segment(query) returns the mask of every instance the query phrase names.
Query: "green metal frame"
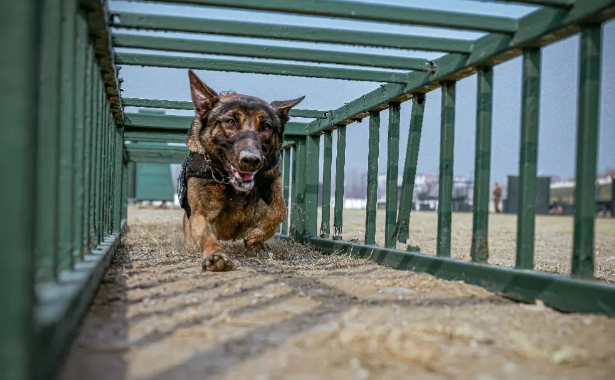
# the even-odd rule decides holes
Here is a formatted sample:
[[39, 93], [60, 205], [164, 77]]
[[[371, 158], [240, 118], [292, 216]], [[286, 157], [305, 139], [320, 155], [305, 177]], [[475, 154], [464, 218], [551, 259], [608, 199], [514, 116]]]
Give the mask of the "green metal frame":
[[[615, 0], [514, 0], [541, 7], [519, 19], [350, 1], [314, 0], [168, 0], [163, 2], [337, 18], [488, 32], [475, 40], [466, 40], [381, 32], [121, 12], [111, 17], [103, 0], [25, 0], [6, 3], [0, 24], [1, 33], [12, 37], [1, 41], [2, 56], [0, 82], [11, 96], [0, 104], [5, 120], [0, 155], [6, 163], [1, 176], [12, 180], [0, 203], [2, 219], [0, 249], [11, 254], [0, 255], [0, 297], [4, 309], [0, 349], [0, 378], [27, 380], [49, 378], [58, 366], [118, 244], [126, 224], [128, 199], [135, 196], [136, 163], [180, 163], [188, 155], [186, 147], [166, 144], [183, 142], [193, 117], [123, 112], [125, 107], [192, 110], [191, 102], [156, 99], [122, 98], [119, 65], [169, 67], [382, 82], [382, 86], [333, 110], [292, 110], [290, 115], [312, 120], [287, 124], [283, 149], [283, 192], [290, 212], [279, 236], [310, 244], [327, 253], [348, 253], [396, 268], [427, 272], [442, 278], [473, 283], [527, 303], [539, 299], [558, 310], [615, 314], [615, 286], [593, 281], [596, 176], [600, 75], [601, 23], [615, 17]], [[538, 134], [540, 55], [541, 47], [576, 33], [581, 33], [576, 159], [576, 201], [571, 278], [533, 271], [534, 204]], [[488, 265], [488, 221], [493, 85], [493, 66], [523, 54], [523, 95], [521, 120], [520, 195], [515, 269]], [[478, 72], [473, 231], [470, 262], [450, 258], [455, 82]], [[395, 249], [410, 238], [410, 216], [425, 103], [423, 94], [442, 87], [441, 149], [437, 252], [436, 256]], [[346, 134], [351, 124], [369, 116], [368, 184], [365, 244], [342, 242], [343, 224]], [[305, 42], [343, 44], [400, 49], [399, 55], [344, 53], [318, 48], [281, 47], [265, 42], [252, 43], [216, 42], [202, 35], [218, 35]], [[389, 110], [384, 248], [375, 245], [380, 113]], [[412, 99], [413, 103], [400, 198], [397, 193], [400, 104]], [[323, 222], [317, 226], [320, 138], [324, 133]], [[126, 33], [127, 29], [197, 33], [200, 39]], [[435, 61], [417, 58], [402, 49], [414, 49], [446, 53]], [[293, 61], [297, 63], [277, 63], [223, 58], [228, 56]], [[159, 51], [216, 55], [223, 57], [185, 57]], [[114, 48], [145, 49], [154, 53], [115, 52]], [[335, 183], [332, 232], [331, 227], [331, 182]], [[331, 175], [335, 151], [335, 178]]]

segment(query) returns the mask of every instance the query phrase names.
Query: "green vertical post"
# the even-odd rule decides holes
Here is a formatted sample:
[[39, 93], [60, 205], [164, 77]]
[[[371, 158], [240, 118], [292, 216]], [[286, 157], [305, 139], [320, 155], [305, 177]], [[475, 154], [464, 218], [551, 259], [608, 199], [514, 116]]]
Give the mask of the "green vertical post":
[[75, 111], [75, 30], [76, 0], [62, 0], [61, 61], [60, 117], [59, 140], [59, 163], [58, 212], [57, 216], [58, 222], [58, 247], [59, 269], [71, 269], [74, 263], [73, 256], [73, 239], [74, 217], [73, 208], [75, 204], [73, 196], [74, 168], [73, 162], [75, 123], [74, 117]]
[[397, 227], [398, 242], [405, 243], [409, 237], [409, 224], [412, 205], [420, 144], [425, 104], [425, 94], [414, 94], [410, 122], [410, 128], [404, 167], [402, 187], [399, 207]]
[[132, 199], [136, 197], [136, 163], [134, 162], [128, 162], [127, 167], [128, 165], [128, 180], [127, 182], [128, 186], [127, 197], [128, 199]]
[[[38, 281], [49, 281], [57, 278], [57, 223], [49, 223], [50, 220], [56, 220], [58, 207], [58, 142], [59, 120], [60, 62], [61, 20], [61, 0], [50, 0], [42, 3], [42, 9], [36, 11], [42, 14], [42, 26], [40, 36], [40, 56], [41, 64], [38, 76], [39, 82], [38, 103], [37, 160], [36, 170], [37, 176], [37, 185], [40, 190], [36, 192], [36, 227], [35, 231], [36, 249], [36, 276]], [[25, 47], [21, 47], [25, 53]]]
[[93, 144], [94, 159], [93, 166], [93, 180], [94, 184], [93, 189], [93, 225], [92, 248], [97, 246], [100, 241], [100, 220], [99, 216], [100, 204], [100, 172], [102, 152], [103, 138], [102, 117], [103, 113], [102, 108], [103, 100], [100, 81], [100, 68], [97, 64], [96, 69], [96, 73], [95, 90], [97, 95], [96, 110], [95, 131], [96, 137]]
[[88, 106], [85, 102], [86, 94], [86, 67], [87, 63], [86, 59], [88, 47], [87, 40], [88, 37], [86, 15], [80, 14], [77, 15], [76, 25], [75, 84], [75, 116], [74, 123], [75, 127], [73, 147], [74, 145], [74, 181], [73, 186], [74, 198], [73, 215], [74, 229], [72, 246], [73, 250], [72, 254], [75, 260], [83, 258], [82, 241], [83, 231], [84, 177], [84, 163], [83, 159], [85, 143], [84, 137], [85, 127], [85, 113]]
[[114, 160], [113, 149], [115, 145], [114, 138], [115, 131], [110, 119], [110, 108], [105, 95], [105, 110], [104, 123], [106, 130], [105, 139], [106, 137], [105, 162], [103, 167], [104, 171], [103, 177], [104, 181], [103, 196], [102, 200], [104, 204], [102, 211], [102, 216], [104, 221], [103, 238], [110, 234], [111, 224], [111, 212], [110, 203], [112, 192], [111, 186], [112, 180], [112, 169]]
[[295, 168], [296, 172], [294, 185], [296, 186], [296, 199], [294, 211], [295, 217], [293, 218], [295, 223], [294, 239], [303, 243], [306, 230], [306, 203], [305, 199], [306, 193], [307, 179], [306, 167], [307, 155], [306, 138], [302, 138], [298, 140], [296, 148]]
[[395, 234], [397, 214], [398, 188], [398, 171], [399, 149], [399, 135], [400, 113], [400, 104], [390, 104], [389, 113], [388, 136], [387, 159], [386, 199], [385, 230], [385, 248], [396, 248]]
[[339, 125], [337, 129], [336, 156], [336, 167], [335, 190], [334, 221], [334, 233], [333, 240], [342, 240], [343, 224], [344, 190], [345, 172], [346, 133], [346, 125]]
[[521, 115], [521, 139], [519, 173], [517, 235], [516, 268], [523, 269], [533, 269], [535, 224], [536, 184], [538, 148], [539, 114], [540, 90], [540, 71], [541, 53], [540, 48], [529, 48], [524, 50], [523, 59], [522, 108]]
[[289, 221], [289, 230], [288, 235], [294, 238], [296, 237], [297, 219], [297, 171], [298, 167], [297, 160], [298, 144], [291, 148], [292, 153], [291, 166], [292, 164], [291, 183], [290, 209], [291, 213]]
[[332, 131], [325, 131], [324, 138], [323, 180], [322, 201], [322, 212], [320, 236], [323, 237], [328, 238], [330, 234], [330, 217], [331, 183], [332, 161]]
[[91, 172], [90, 167], [92, 130], [93, 110], [94, 97], [93, 90], [93, 50], [86, 38], [86, 63], [84, 104], [85, 108], [84, 121], [84, 132], [82, 157], [77, 159], [82, 160], [83, 172], [83, 186], [82, 224], [79, 248], [82, 255], [88, 253], [88, 248], [90, 221], [90, 195], [91, 189], [90, 184]]
[[380, 114], [377, 110], [376, 112], [370, 112], [369, 123], [369, 146], [368, 157], [367, 180], [367, 193], [366, 216], [366, 221], [365, 244], [370, 245], [375, 245], [376, 223], [377, 200], [378, 178], [378, 169], [380, 126]]
[[0, 86], [5, 94], [0, 105], [2, 117], [2, 137], [0, 141], [0, 175], [4, 182], [0, 204], [0, 303], [2, 310], [2, 322], [0, 326], [0, 379], [23, 380], [31, 379], [37, 363], [34, 353], [34, 313], [35, 301], [34, 292], [35, 240], [32, 235], [36, 228], [37, 154], [37, 134], [39, 87], [39, 57], [41, 45], [40, 25], [41, 5], [38, 0], [4, 2], [0, 16], [0, 48], [2, 55], [0, 62]]
[[290, 170], [291, 162], [290, 158], [291, 148], [288, 148], [283, 151], [283, 194], [287, 211], [287, 216], [282, 223], [281, 230], [282, 234], [288, 234], [288, 224], [290, 212]]
[[318, 226], [317, 222], [318, 212], [318, 203], [319, 171], [319, 159], [320, 135], [314, 136], [306, 136], [306, 161], [305, 168], [306, 174], [305, 201], [305, 231], [304, 242], [306, 238], [317, 236], [317, 232]]
[[113, 205], [114, 212], [113, 229], [114, 232], [119, 232], [121, 227], [122, 190], [123, 166], [123, 152], [122, 152], [124, 141], [124, 127], [122, 126], [115, 129], [116, 137], [114, 154], [115, 158], [114, 186]]
[[601, 35], [601, 25], [592, 25], [584, 28], [581, 33], [580, 50], [580, 69], [579, 84], [576, 159], [576, 173], [575, 196], [573, 251], [572, 260], [572, 276], [589, 279], [593, 278], [594, 270], [594, 249], [596, 202], [596, 184], [598, 137], [598, 128], [600, 97]]
[[[88, 196], [89, 200], [89, 217], [87, 235], [88, 249], [94, 248], [96, 244], [96, 197], [97, 193], [96, 186], [96, 165], [98, 157], [98, 146], [100, 142], [99, 136], [100, 94], [98, 90], [99, 72], [99, 68], [95, 61], [93, 61], [92, 72], [92, 85], [91, 90], [93, 99], [92, 110], [92, 118], [90, 126], [91, 132], [89, 161], [90, 165], [89, 186]], [[93, 60], [95, 56], [92, 51]]]
[[491, 148], [492, 108], [493, 92], [492, 94], [493, 71], [492, 67], [486, 66], [478, 69], [476, 132], [475, 155], [475, 180], [473, 192], [473, 223], [471, 253], [471, 260], [477, 262], [487, 262], [489, 254], [488, 247], [488, 226], [490, 191], [490, 170]]
[[437, 237], [437, 256], [450, 257], [451, 251], [452, 198], [453, 184], [454, 148], [455, 94], [455, 82], [443, 82], [442, 87], [441, 132], [440, 137], [440, 157], [438, 206]]
[[[122, 163], [122, 188], [121, 211], [121, 221], [127, 221], [128, 203], [128, 194], [129, 190], [128, 185], [129, 172], [128, 163], [123, 158]], [[124, 155], [124, 147], [122, 147], [122, 158]]]
[[[103, 158], [101, 170], [101, 212], [100, 216], [101, 218], [101, 240], [105, 238], [108, 232], [107, 230], [108, 200], [109, 188], [110, 148], [111, 144], [110, 133], [110, 126], [108, 120], [108, 113], [106, 97], [103, 95], [104, 101], [103, 112], [103, 126], [104, 130], [103, 141]], [[103, 93], [104, 95], [104, 85], [103, 87]]]

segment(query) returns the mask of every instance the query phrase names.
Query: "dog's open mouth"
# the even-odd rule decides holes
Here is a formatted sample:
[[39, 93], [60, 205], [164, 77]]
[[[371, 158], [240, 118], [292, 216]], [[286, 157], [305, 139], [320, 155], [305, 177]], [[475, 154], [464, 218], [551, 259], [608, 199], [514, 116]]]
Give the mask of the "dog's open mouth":
[[254, 184], [254, 179], [256, 172], [243, 172], [232, 166], [231, 167], [230, 183], [239, 191], [249, 191], [253, 188]]

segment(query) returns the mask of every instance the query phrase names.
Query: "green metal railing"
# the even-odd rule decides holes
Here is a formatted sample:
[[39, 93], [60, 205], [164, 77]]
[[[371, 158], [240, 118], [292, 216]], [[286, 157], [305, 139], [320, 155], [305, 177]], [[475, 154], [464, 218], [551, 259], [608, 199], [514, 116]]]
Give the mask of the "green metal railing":
[[2, 224], [0, 281], [2, 309], [0, 333], [0, 379], [46, 379], [57, 368], [118, 244], [126, 214], [122, 188], [124, 141], [119, 91], [106, 21], [108, 16], [102, 2], [69, 0], [27, 1], [4, 3], [0, 27], [4, 36], [1, 81], [5, 96], [0, 106], [6, 118], [2, 125], [1, 147], [3, 186], [1, 205]]
[[[122, 98], [117, 65], [169, 67], [379, 82], [386, 84], [334, 110], [291, 110], [291, 116], [310, 119], [287, 124], [282, 158], [283, 192], [290, 214], [280, 227], [278, 237], [311, 244], [326, 253], [348, 253], [396, 268], [427, 272], [442, 278], [466, 281], [526, 302], [540, 300], [559, 310], [615, 314], [615, 286], [593, 281], [596, 171], [600, 75], [601, 23], [615, 16], [615, 0], [516, 0], [541, 7], [519, 19], [348, 1], [316, 0], [168, 0], [163, 2], [446, 28], [487, 32], [475, 41], [379, 32], [121, 12], [110, 16], [104, 0], [24, 0], [7, 3], [0, 14], [3, 38], [0, 80], [6, 95], [0, 105], [5, 118], [0, 141], [3, 187], [1, 206], [0, 301], [3, 307], [0, 346], [0, 379], [46, 379], [57, 368], [120, 240], [127, 216], [127, 199], [135, 194], [136, 163], [181, 163], [187, 155], [187, 148], [166, 144], [184, 142], [192, 117], [125, 112], [123, 107], [192, 110], [191, 102], [153, 99]], [[538, 132], [541, 47], [576, 33], [581, 34], [574, 231], [571, 277], [535, 272], [533, 256]], [[494, 66], [522, 54], [523, 60], [518, 229], [515, 269], [489, 265], [488, 220]], [[451, 224], [455, 118], [455, 82], [476, 73], [478, 82], [473, 223], [471, 261], [451, 259]], [[409, 245], [405, 252], [396, 247], [407, 242], [410, 234], [412, 200], [427, 92], [442, 88], [437, 249], [434, 255], [422, 254]], [[365, 240], [361, 243], [343, 241], [344, 174], [347, 130], [363, 118], [369, 118], [369, 138]], [[443, 52], [443, 57], [431, 61], [412, 57], [329, 51], [307, 48], [175, 38], [132, 33], [135, 29], [351, 45]], [[377, 179], [381, 112], [388, 111], [385, 226], [384, 247], [376, 246]], [[399, 198], [397, 191], [401, 103], [413, 102]], [[299, 63], [274, 63], [249, 60], [179, 56], [174, 52], [295, 61]], [[322, 221], [318, 227], [320, 139], [323, 135]], [[161, 51], [165, 54], [115, 52], [114, 47]], [[305, 63], [329, 63], [324, 67]], [[332, 185], [334, 205], [331, 212]]]

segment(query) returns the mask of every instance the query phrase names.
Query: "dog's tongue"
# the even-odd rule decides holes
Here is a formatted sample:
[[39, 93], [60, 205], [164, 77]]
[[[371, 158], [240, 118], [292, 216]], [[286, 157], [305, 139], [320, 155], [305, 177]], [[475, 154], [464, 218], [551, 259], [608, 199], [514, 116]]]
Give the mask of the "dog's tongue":
[[238, 171], [235, 171], [235, 176], [243, 181], [249, 181], [253, 179], [254, 175], [254, 173], [246, 172], [246, 173]]

